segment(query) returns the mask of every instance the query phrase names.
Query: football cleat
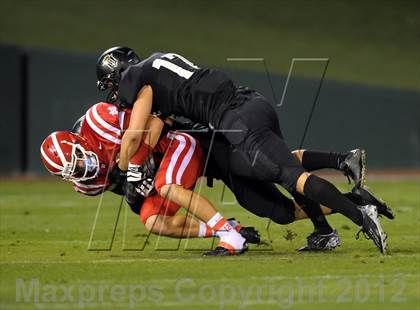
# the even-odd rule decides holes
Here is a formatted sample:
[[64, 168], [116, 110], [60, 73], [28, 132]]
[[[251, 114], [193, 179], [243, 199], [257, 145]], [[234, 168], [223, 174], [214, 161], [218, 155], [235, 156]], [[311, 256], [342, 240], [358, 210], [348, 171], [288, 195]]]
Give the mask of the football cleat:
[[247, 247], [242, 248], [244, 249], [239, 250], [235, 250], [233, 251], [221, 246], [217, 246], [215, 249], [207, 252], [203, 253], [203, 256], [210, 256], [214, 257], [219, 256], [233, 256], [243, 254], [246, 250], [247, 252]]
[[391, 208], [387, 206], [387, 204], [381, 199], [374, 196], [372, 192], [370, 192], [366, 186], [362, 186], [359, 190], [355, 186], [352, 190], [352, 193], [358, 195], [359, 195], [362, 200], [362, 205], [370, 204], [376, 206], [378, 214], [386, 217], [391, 220], [395, 218], [395, 215]]
[[238, 230], [237, 227], [241, 227], [240, 222], [233, 217], [234, 218], [231, 218], [227, 219], [228, 223], [234, 228], [237, 230]]
[[314, 232], [307, 237], [307, 245], [298, 249], [298, 251], [319, 251], [332, 250], [337, 247], [341, 245], [341, 241], [337, 231], [335, 229], [329, 234], [319, 234], [318, 232]]
[[236, 231], [237, 230], [232, 229], [232, 230], [225, 232], [218, 236], [221, 238], [219, 243], [215, 249], [210, 251], [203, 254], [205, 256], [228, 256], [239, 255], [243, 253], [247, 250], [247, 244], [245, 238]]
[[259, 233], [255, 228], [256, 227], [241, 227], [239, 231], [243, 238], [245, 238], [246, 242], [252, 244], [258, 244], [262, 241], [261, 240]]
[[243, 238], [245, 238], [247, 243], [254, 244], [259, 244], [261, 240], [260, 237], [259, 232], [254, 228], [256, 227], [245, 227], [241, 226], [239, 221], [238, 221], [234, 218], [229, 218], [227, 221], [235, 230], [241, 234]]
[[360, 149], [356, 149], [349, 152], [345, 159], [341, 162], [339, 166], [340, 170], [344, 172], [345, 176], [349, 179], [350, 184], [350, 177], [355, 183], [355, 187], [360, 188], [363, 184], [365, 180], [366, 169], [365, 164], [366, 158], [366, 154], [365, 150]]
[[371, 239], [378, 248], [382, 254], [386, 254], [386, 249], [387, 245], [386, 241], [387, 237], [386, 233], [384, 232], [382, 228], [379, 220], [376, 206], [372, 205], [366, 205], [364, 206], [358, 206], [358, 208], [361, 212], [363, 217], [363, 222], [360, 231], [356, 235], [356, 239], [359, 239], [360, 232], [364, 232], [363, 233], [366, 239]]

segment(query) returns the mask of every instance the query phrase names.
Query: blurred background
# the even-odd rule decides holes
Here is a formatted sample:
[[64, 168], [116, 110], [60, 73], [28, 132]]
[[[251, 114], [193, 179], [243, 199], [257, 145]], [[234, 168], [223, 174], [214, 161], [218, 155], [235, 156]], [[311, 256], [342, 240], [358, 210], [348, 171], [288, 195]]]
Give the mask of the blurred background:
[[[237, 83], [253, 87], [271, 99], [277, 109], [284, 134], [291, 148], [299, 147], [343, 151], [360, 146], [368, 150], [368, 167], [376, 169], [394, 169], [412, 171], [420, 168], [420, 3], [416, 1], [188, 1], [79, 1], [49, 1], [1, 0], [0, 5], [0, 74], [1, 129], [2, 133], [0, 175], [46, 175], [39, 158], [39, 147], [43, 139], [52, 131], [70, 129], [75, 120], [90, 106], [102, 100], [104, 96], [96, 90], [95, 62], [98, 55], [110, 46], [123, 45], [134, 48], [142, 58], [156, 51], [176, 52], [201, 66], [211, 66], [226, 70]], [[325, 75], [307, 135], [303, 141], [303, 134], [325, 69]], [[283, 90], [293, 58], [322, 58], [328, 60], [295, 62], [287, 90]], [[231, 58], [260, 58], [253, 61], [232, 61]]]

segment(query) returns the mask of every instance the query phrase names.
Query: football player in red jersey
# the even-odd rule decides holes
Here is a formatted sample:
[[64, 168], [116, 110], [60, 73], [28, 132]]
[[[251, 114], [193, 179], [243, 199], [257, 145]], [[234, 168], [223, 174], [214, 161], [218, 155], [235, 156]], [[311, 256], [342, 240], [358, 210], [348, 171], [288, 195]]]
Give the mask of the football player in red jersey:
[[[96, 195], [106, 190], [110, 190], [121, 194], [121, 189], [118, 183], [111, 182], [107, 174], [115, 165], [121, 142], [121, 137], [128, 124], [130, 116], [129, 112], [119, 110], [113, 105], [105, 103], [99, 103], [90, 108], [87, 112], [80, 128], [80, 135], [69, 132], [54, 132], [44, 140], [41, 146], [41, 156], [45, 166], [51, 173], [60, 175], [65, 179], [73, 182], [75, 190], [86, 195]], [[168, 132], [163, 138], [159, 140], [162, 123], [152, 116], [149, 121], [148, 133], [145, 138], [147, 142], [154, 150], [153, 156], [160, 165], [159, 169], [156, 174], [155, 185], [158, 190], [167, 184], [177, 184], [188, 189], [193, 188], [197, 179], [201, 175], [203, 159], [200, 145], [195, 139], [184, 133]], [[141, 221], [145, 224], [146, 228], [156, 234], [174, 237], [209, 237], [215, 235], [221, 236], [222, 242], [226, 242], [225, 234], [238, 234], [241, 239], [245, 240], [239, 232], [248, 236], [253, 235], [249, 242], [259, 242], [259, 235], [251, 228], [243, 228], [234, 221], [230, 221], [224, 224], [233, 228], [227, 231], [217, 232], [205, 223], [188, 216], [176, 215], [180, 206], [162, 197], [155, 193], [147, 198], [138, 200], [131, 204], [132, 209], [140, 214]], [[138, 190], [147, 196], [153, 189], [153, 183], [149, 182], [150, 186]], [[220, 222], [222, 218], [219, 213], [214, 212]], [[130, 178], [135, 179], [136, 175], [132, 173]], [[140, 179], [145, 180], [142, 175]]]

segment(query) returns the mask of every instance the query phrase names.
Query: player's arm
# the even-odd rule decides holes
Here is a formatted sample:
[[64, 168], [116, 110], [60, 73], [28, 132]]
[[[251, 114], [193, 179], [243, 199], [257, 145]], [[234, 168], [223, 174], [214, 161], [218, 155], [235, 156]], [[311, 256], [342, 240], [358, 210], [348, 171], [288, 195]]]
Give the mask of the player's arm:
[[151, 113], [153, 94], [151, 86], [145, 84], [139, 92], [136, 100], [134, 103], [131, 115], [129, 126], [124, 135], [123, 135], [120, 153], [120, 160], [118, 166], [122, 171], [126, 171], [128, 167], [129, 160], [131, 159], [138, 149], [142, 141], [144, 131], [149, 117]]
[[144, 143], [148, 145], [153, 149], [157, 144], [160, 138], [162, 131], [164, 127], [164, 122], [159, 118], [155, 116], [149, 116], [149, 118], [146, 127], [146, 133], [143, 142]]

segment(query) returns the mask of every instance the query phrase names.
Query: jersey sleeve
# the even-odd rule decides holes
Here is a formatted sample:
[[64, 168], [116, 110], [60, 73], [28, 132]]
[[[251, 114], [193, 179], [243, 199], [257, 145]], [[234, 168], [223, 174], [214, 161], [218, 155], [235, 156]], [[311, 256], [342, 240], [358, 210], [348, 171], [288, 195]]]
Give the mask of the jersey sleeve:
[[153, 85], [152, 80], [154, 79], [152, 71], [153, 69], [153, 61], [165, 54], [159, 52], [151, 55], [151, 56], [139, 63], [130, 67], [122, 73], [121, 80], [119, 84], [118, 94], [121, 108], [132, 108], [134, 103], [141, 88], [146, 85]]
[[103, 183], [102, 184], [97, 182], [73, 182], [73, 187], [76, 192], [89, 196], [95, 196], [100, 194], [103, 192], [107, 189], [107, 185]]
[[125, 108], [132, 108], [133, 105], [137, 97], [137, 95], [141, 88], [145, 85], [147, 85], [147, 75], [146, 68], [143, 66], [134, 65], [126, 70], [123, 74], [119, 86], [119, 91], [120, 107]]
[[81, 129], [81, 136], [87, 139], [92, 149], [99, 157], [104, 164], [109, 165], [113, 162], [120, 149], [122, 133], [122, 129], [126, 113], [117, 109], [117, 107], [111, 104], [105, 103], [98, 103], [90, 108], [86, 113], [86, 117]]

